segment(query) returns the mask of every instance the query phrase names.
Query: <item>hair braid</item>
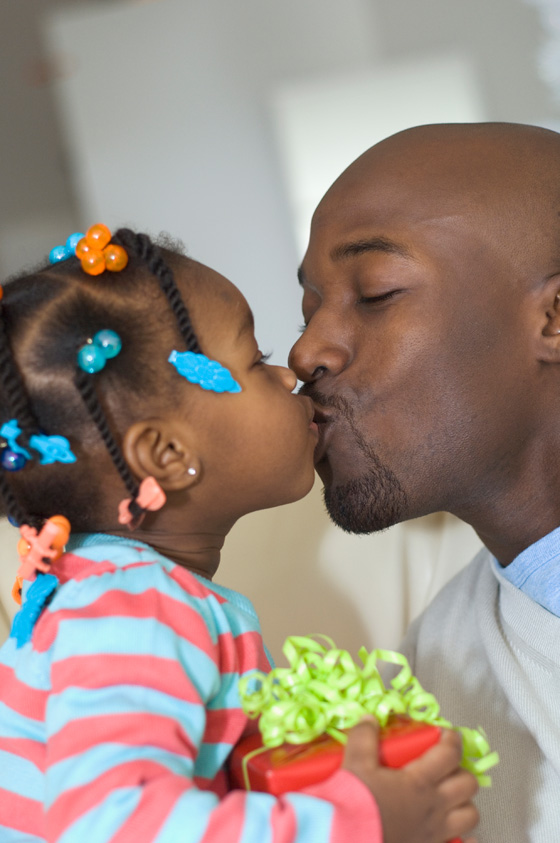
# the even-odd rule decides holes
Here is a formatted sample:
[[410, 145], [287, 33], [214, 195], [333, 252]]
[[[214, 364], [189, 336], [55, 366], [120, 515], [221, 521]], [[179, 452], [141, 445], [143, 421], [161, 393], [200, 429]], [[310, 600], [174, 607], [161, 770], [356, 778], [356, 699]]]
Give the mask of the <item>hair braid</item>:
[[[13, 356], [4, 318], [4, 310], [0, 299], [0, 382], [10, 414], [17, 420], [22, 432], [22, 442], [29, 447], [29, 437], [39, 430], [38, 422], [31, 408], [25, 385]], [[23, 507], [19, 504], [11, 487], [4, 469], [0, 469], [0, 494], [3, 499], [6, 513], [19, 525], [24, 523], [39, 529], [42, 520], [28, 514]]]
[[26, 445], [30, 436], [39, 431], [39, 426], [36, 418], [31, 408], [24, 382], [14, 359], [5, 325], [3, 307], [0, 300], [0, 380], [11, 415], [18, 420]]
[[167, 265], [163, 259], [158, 248], [146, 234], [136, 234], [128, 229], [118, 229], [113, 240], [130, 252], [145, 262], [148, 268], [157, 279], [163, 292], [166, 296], [172, 311], [176, 318], [181, 335], [185, 343], [187, 350], [196, 353], [202, 352], [191, 322], [190, 316], [174, 278], [173, 272]]
[[104, 412], [96, 394], [94, 383], [90, 375], [78, 368], [75, 377], [75, 383], [93, 422], [95, 423], [110, 456], [132, 500], [129, 507], [134, 519], [143, 513], [143, 509], [135, 502], [139, 492], [139, 485], [131, 472], [117, 443], [110, 429]]
[[43, 518], [38, 518], [34, 516], [30, 516], [18, 502], [7, 480], [7, 476], [5, 470], [0, 470], [0, 494], [3, 499], [7, 515], [10, 516], [17, 525], [26, 524], [39, 529], [43, 522]]

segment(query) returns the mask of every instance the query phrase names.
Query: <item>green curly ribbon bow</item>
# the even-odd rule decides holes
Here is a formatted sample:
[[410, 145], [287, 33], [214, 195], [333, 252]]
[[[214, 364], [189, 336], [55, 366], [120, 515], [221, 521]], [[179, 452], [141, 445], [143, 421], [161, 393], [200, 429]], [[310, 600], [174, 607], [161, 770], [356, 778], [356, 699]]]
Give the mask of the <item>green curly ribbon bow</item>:
[[[392, 714], [404, 714], [415, 720], [461, 732], [463, 742], [462, 766], [474, 774], [480, 786], [491, 786], [491, 778], [486, 772], [498, 763], [498, 753], [491, 751], [483, 730], [452, 726], [450, 722], [439, 716], [440, 707], [435, 697], [424, 690], [412, 672], [405, 656], [391, 650], [376, 649], [369, 653], [363, 646], [358, 653], [364, 667], [355, 664], [348, 651], [336, 648], [329, 636], [291, 636], [286, 639], [283, 650], [290, 667], [274, 669], [268, 674], [257, 671], [239, 680], [239, 692], [243, 710], [250, 719], [260, 717], [259, 727], [265, 747], [274, 747], [284, 743], [299, 744], [308, 743], [326, 732], [343, 744], [348, 740], [343, 731], [357, 724], [365, 714], [373, 715], [383, 728]], [[400, 671], [390, 683], [392, 687], [387, 689], [376, 666], [380, 661], [400, 666]], [[323, 638], [329, 646], [322, 646], [316, 638]]]

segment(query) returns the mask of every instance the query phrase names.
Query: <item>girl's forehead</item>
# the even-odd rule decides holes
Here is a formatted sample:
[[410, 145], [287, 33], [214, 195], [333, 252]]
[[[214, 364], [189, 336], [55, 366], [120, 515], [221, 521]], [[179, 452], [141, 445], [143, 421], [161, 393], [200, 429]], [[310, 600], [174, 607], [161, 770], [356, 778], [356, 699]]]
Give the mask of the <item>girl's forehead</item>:
[[177, 279], [192, 317], [194, 328], [200, 340], [228, 334], [232, 331], [238, 332], [251, 316], [249, 305], [240, 290], [229, 280], [211, 268], [190, 260], [190, 266], [185, 273], [181, 273]]

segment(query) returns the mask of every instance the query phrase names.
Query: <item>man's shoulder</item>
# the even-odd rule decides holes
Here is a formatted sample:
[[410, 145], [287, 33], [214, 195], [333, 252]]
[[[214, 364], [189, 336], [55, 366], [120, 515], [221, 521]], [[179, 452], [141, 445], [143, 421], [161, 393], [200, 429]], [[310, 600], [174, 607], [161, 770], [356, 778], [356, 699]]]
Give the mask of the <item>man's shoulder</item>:
[[458, 572], [438, 593], [427, 607], [411, 624], [403, 642], [401, 649], [408, 655], [415, 649], [419, 639], [424, 639], [434, 637], [440, 640], [448, 634], [452, 634], [455, 627], [463, 628], [473, 606], [480, 598], [480, 594], [484, 593], [486, 597], [498, 586], [491, 568], [491, 554], [484, 546], [464, 569]]

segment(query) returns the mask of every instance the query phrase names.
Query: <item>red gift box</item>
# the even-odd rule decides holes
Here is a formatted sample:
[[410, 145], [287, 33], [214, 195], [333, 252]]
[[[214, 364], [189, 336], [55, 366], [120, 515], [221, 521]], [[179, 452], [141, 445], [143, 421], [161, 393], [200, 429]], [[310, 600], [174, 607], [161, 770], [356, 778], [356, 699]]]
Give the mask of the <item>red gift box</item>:
[[[257, 732], [242, 740], [235, 748], [230, 758], [229, 772], [231, 788], [245, 788], [244, 765], [251, 790], [269, 793], [276, 796], [295, 791], [327, 779], [341, 766], [345, 746], [326, 733], [310, 743], [300, 744], [283, 743], [279, 746], [265, 749], [249, 757], [245, 765], [243, 758], [263, 746], [261, 733]], [[439, 741], [441, 731], [439, 727], [394, 714], [386, 726], [380, 730], [379, 758], [381, 765], [398, 769], [418, 757]], [[458, 838], [449, 843], [462, 843]]]

